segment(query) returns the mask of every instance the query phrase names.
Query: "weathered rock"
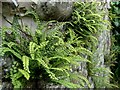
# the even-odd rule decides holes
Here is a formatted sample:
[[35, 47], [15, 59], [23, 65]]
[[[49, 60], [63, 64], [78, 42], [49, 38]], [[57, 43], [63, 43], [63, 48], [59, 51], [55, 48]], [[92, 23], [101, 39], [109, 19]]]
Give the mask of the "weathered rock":
[[46, 20], [58, 20], [62, 21], [67, 20], [70, 16], [72, 12], [73, 4], [72, 2], [49, 2], [51, 1], [46, 2], [42, 2], [38, 1], [36, 10], [41, 19]]

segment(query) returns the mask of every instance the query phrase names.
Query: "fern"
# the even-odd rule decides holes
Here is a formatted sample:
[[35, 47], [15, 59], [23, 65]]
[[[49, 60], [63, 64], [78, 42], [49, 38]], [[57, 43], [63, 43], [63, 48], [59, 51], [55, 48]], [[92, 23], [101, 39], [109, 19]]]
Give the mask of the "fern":
[[61, 80], [57, 81], [57, 82], [69, 88], [82, 88], [80, 85], [71, 83], [68, 81], [64, 80]]
[[14, 55], [21, 60], [21, 55], [13, 50], [9, 48], [2, 48], [2, 51], [3, 53], [10, 52]]
[[[18, 21], [18, 16], [14, 16], [12, 28], [8, 29], [12, 32], [10, 37], [9, 39], [9, 35], [6, 35], [8, 28], [3, 28], [3, 51], [6, 56], [10, 51], [10, 54], [14, 57], [18, 64], [17, 69], [17, 73], [14, 74], [12, 70], [11, 71], [11, 77], [10, 77], [14, 86], [14, 88], [17, 87], [21, 87], [27, 85], [27, 81], [28, 82], [35, 79], [42, 81], [48, 84], [49, 83], [63, 85], [68, 88], [82, 88], [87, 87], [91, 88], [90, 82], [88, 80], [86, 76], [85, 76], [81, 73], [73, 70], [73, 67], [79, 67], [81, 62], [82, 63], [84, 62], [92, 66], [88, 68], [92, 71], [92, 75], [94, 75], [102, 70], [102, 74], [106, 70], [107, 74], [111, 73], [105, 69], [105, 70], [99, 68], [95, 70], [93, 66], [94, 66], [94, 62], [91, 59], [93, 55], [94, 50], [97, 46], [97, 36], [98, 32], [102, 32], [97, 30], [105, 28], [107, 27], [103, 27], [106, 23], [102, 20], [102, 16], [103, 14], [98, 15], [97, 13], [99, 12], [96, 8], [98, 4], [96, 6], [96, 3], [92, 3], [76, 2], [75, 5], [74, 11], [73, 11], [71, 20], [68, 22], [48, 21], [49, 22], [44, 21], [40, 21], [38, 16], [35, 11], [29, 10], [31, 11], [27, 11], [25, 15], [30, 15], [30, 14], [34, 16], [37, 27], [34, 35], [32, 33], [29, 28], [20, 25]], [[54, 24], [53, 27], [49, 27], [49, 24]], [[66, 28], [63, 32], [62, 29], [65, 25]], [[99, 84], [98, 82], [98, 78], [95, 77], [96, 82]], [[26, 82], [25, 85], [22, 81]], [[15, 40], [19, 39], [17, 42]], [[103, 78], [103, 76], [101, 80], [102, 82]], [[20, 59], [21, 61], [17, 60]]]
[[44, 67], [48, 69], [49, 69], [48, 65], [41, 59], [43, 58], [37, 58], [37, 61]]
[[[75, 52], [78, 52], [83, 55], [87, 55], [90, 60], [91, 63], [89, 63], [87, 64], [88, 70], [88, 74], [94, 77], [94, 75], [98, 74], [98, 77], [100, 76], [99, 73], [104, 73], [106, 70], [107, 76], [107, 77], [96, 78], [94, 78], [95, 87], [103, 87], [101, 86], [105, 87], [110, 86], [109, 78], [111, 78], [111, 72], [109, 71], [104, 67], [101, 69], [99, 66], [96, 70], [96, 67], [95, 67], [98, 62], [99, 64], [99, 61], [93, 61], [91, 57], [96, 50], [98, 44], [98, 40], [97, 39], [100, 33], [102, 33], [103, 30], [107, 30], [110, 29], [110, 22], [105, 20], [103, 20], [103, 18], [105, 15], [104, 9], [103, 8], [102, 3], [94, 2], [76, 2], [75, 5], [74, 10], [72, 14], [73, 18], [72, 16], [72, 22], [73, 26], [70, 26], [70, 29], [74, 31], [77, 37], [82, 36], [78, 39], [82, 42], [82, 41], [85, 43], [80, 44], [79, 42], [79, 44], [81, 47], [76, 48]], [[105, 82], [106, 82], [108, 83], [106, 85]], [[104, 79], [105, 81], [101, 81]], [[102, 84], [103, 82], [104, 82], [104, 84]], [[82, 84], [84, 85], [83, 82]], [[90, 59], [89, 57], [90, 55]], [[72, 47], [71, 48], [72, 50]]]
[[30, 75], [27, 71], [20, 69], [18, 69], [21, 74], [23, 74], [26, 79], [29, 80], [30, 76]]
[[[77, 82], [82, 82], [79, 84], [82, 84], [83, 88], [86, 83], [90, 89], [91, 87], [90, 82], [86, 79], [87, 78], [79, 74], [75, 73], [70, 73], [70, 77], [73, 77], [71, 78], [75, 77], [75, 79]], [[74, 80], [74, 79], [73, 78], [73, 80]], [[82, 80], [83, 81], [81, 81], [81, 80]]]
[[14, 88], [21, 88], [22, 86], [22, 84], [19, 80], [19, 78], [23, 77], [21, 76], [23, 75], [19, 72], [15, 74], [14, 75], [11, 71], [11, 75], [12, 83], [14, 86]]
[[35, 56], [34, 52], [35, 54], [35, 49], [33, 49], [37, 46], [35, 45], [37, 44], [30, 42], [29, 47], [30, 54], [32, 59], [36, 58], [35, 57], [34, 54]]
[[24, 69], [25, 70], [29, 73], [30, 73], [29, 68], [29, 57], [26, 56], [22, 56], [23, 65]]
[[57, 82], [58, 79], [53, 72], [52, 72], [48, 69], [46, 69], [46, 71], [49, 75], [49, 76], [52, 80], [56, 80]]

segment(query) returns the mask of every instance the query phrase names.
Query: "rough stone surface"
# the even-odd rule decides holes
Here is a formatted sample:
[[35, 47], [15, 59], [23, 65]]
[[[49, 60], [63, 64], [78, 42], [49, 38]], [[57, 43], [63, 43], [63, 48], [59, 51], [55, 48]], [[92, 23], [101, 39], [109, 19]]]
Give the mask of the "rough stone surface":
[[[109, 68], [108, 69], [110, 68], [107, 66], [106, 67], [105, 61], [105, 57], [108, 56], [109, 56], [110, 52], [111, 43], [110, 34], [110, 30], [103, 30], [99, 36], [98, 37], [98, 46], [94, 54], [93, 61], [97, 63], [96, 64], [94, 68], [101, 68], [99, 67], [103, 68], [101, 67], [105, 68]], [[107, 3], [104, 8], [106, 11], [106, 17], [105, 15], [104, 20], [109, 20], [108, 15], [108, 7], [109, 9], [108, 5], [109, 7], [108, 3]], [[104, 74], [96, 73], [96, 75], [104, 77]], [[93, 83], [92, 77], [91, 79], [91, 83]], [[95, 84], [94, 82], [94, 87], [96, 87]], [[108, 27], [106, 24], [106, 29]], [[104, 88], [106, 87], [102, 87], [100, 88]]]
[[73, 3], [71, 2], [51, 2], [47, 1], [49, 2], [38, 2], [37, 5], [37, 9], [36, 10], [41, 19], [48, 20], [53, 19], [58, 20], [62, 20], [63, 21], [69, 18], [72, 12]]

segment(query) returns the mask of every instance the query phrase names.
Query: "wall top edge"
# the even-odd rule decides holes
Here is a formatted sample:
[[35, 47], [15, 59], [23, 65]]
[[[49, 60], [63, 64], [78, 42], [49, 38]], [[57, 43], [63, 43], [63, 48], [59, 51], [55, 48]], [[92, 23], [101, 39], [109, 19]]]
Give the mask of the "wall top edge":
[[[36, 1], [45, 2], [75, 2], [79, 1], [84, 2], [85, 1], [90, 2], [94, 1], [101, 2], [107, 2], [114, 1], [115, 2], [119, 0], [16, 0], [18, 2], [38, 2]], [[0, 0], [0, 2], [10, 2], [15, 1], [13, 0]]]

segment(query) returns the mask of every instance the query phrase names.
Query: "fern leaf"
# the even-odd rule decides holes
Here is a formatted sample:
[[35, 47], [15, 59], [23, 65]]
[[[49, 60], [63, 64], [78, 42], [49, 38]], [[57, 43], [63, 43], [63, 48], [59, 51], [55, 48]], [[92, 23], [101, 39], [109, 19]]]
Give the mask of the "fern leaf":
[[29, 80], [30, 76], [30, 75], [27, 71], [20, 69], [18, 69], [20, 73], [22, 73], [27, 80]]
[[36, 44], [32, 42], [30, 42], [29, 47], [30, 54], [32, 59], [35, 59], [35, 50]]
[[95, 18], [99, 20], [100, 22], [102, 19], [101, 15], [97, 14], [88, 14], [86, 18]]
[[14, 55], [21, 60], [21, 55], [13, 50], [9, 48], [4, 48], [6, 47], [2, 48], [2, 51], [3, 53], [10, 52]]
[[[72, 78], [74, 79], [72, 80], [77, 79], [78, 82], [79, 80], [79, 84], [82, 84], [80, 85], [85, 86], [87, 83], [87, 85], [90, 89], [91, 87], [90, 83], [85, 76], [75, 73], [70, 73], [70, 78]], [[85, 83], [86, 83], [86, 84], [85, 85]]]
[[40, 35], [38, 36], [42, 35], [42, 32], [40, 30], [36, 30], [37, 35]]
[[29, 57], [25, 56], [22, 57], [22, 58], [24, 70], [25, 70], [29, 73], [30, 73], [29, 68]]
[[69, 28], [70, 36], [71, 41], [75, 39], [76, 36], [75, 35], [74, 31]]
[[49, 68], [51, 69], [61, 71], [63, 72], [64, 69], [58, 68]]
[[94, 36], [90, 35], [87, 37], [89, 37], [91, 42], [92, 42], [94, 47], [96, 47], [98, 44], [98, 39]]
[[89, 60], [78, 55], [76, 56], [71, 56], [73, 57], [69, 56], [71, 57], [65, 57], [67, 58], [71, 61], [82, 62], [87, 62], [91, 63], [90, 60]]
[[57, 58], [65, 60], [69, 63], [70, 63], [70, 60], [68, 58], [59, 56], [54, 56], [56, 57], [51, 57], [47, 59], [49, 60], [56, 59]]
[[13, 42], [9, 42], [9, 43], [5, 41], [1, 44], [3, 45], [6, 45], [10, 48], [14, 46], [17, 46], [17, 44]]
[[57, 80], [59, 81], [54, 81], [57, 82], [62, 85], [63, 85], [68, 88], [84, 88], [77, 84], [74, 84], [66, 80]]
[[[70, 44], [66, 44], [66, 48], [67, 46], [68, 48], [71, 52], [77, 52], [77, 50]], [[67, 43], [71, 43], [73, 42], [69, 42]]]
[[97, 30], [94, 26], [87, 24], [86, 25], [90, 31], [90, 32], [95, 33], [97, 32]]
[[69, 73], [63, 68], [49, 68], [57, 71], [60, 71], [66, 73], [67, 77], [69, 77]]
[[53, 72], [52, 72], [48, 69], [46, 69], [47, 72], [52, 80], [58, 80], [58, 79]]
[[21, 88], [22, 84], [19, 80], [16, 80], [12, 79], [12, 83], [14, 86], [14, 88]]
[[64, 44], [64, 43], [63, 39], [58, 36], [54, 36], [52, 37], [58, 39], [58, 43], [56, 45], [60, 44]]
[[42, 49], [47, 45], [49, 41], [43, 41], [45, 42], [41, 42], [39, 46], [37, 47], [41, 49]]
[[81, 75], [78, 75], [80, 79], [84, 80], [85, 81], [89, 88], [91, 88], [90, 82], [87, 80], [87, 78]]
[[89, 50], [85, 48], [81, 47], [77, 48], [75, 48], [77, 51], [83, 54], [90, 55], [88, 56], [93, 56], [93, 53]]
[[11, 77], [17, 80], [18, 79], [23, 76], [20, 72], [18, 72], [13, 75]]
[[41, 59], [43, 58], [37, 58], [36, 60], [44, 67], [48, 69], [49, 69], [48, 65], [44, 62], [45, 61]]

